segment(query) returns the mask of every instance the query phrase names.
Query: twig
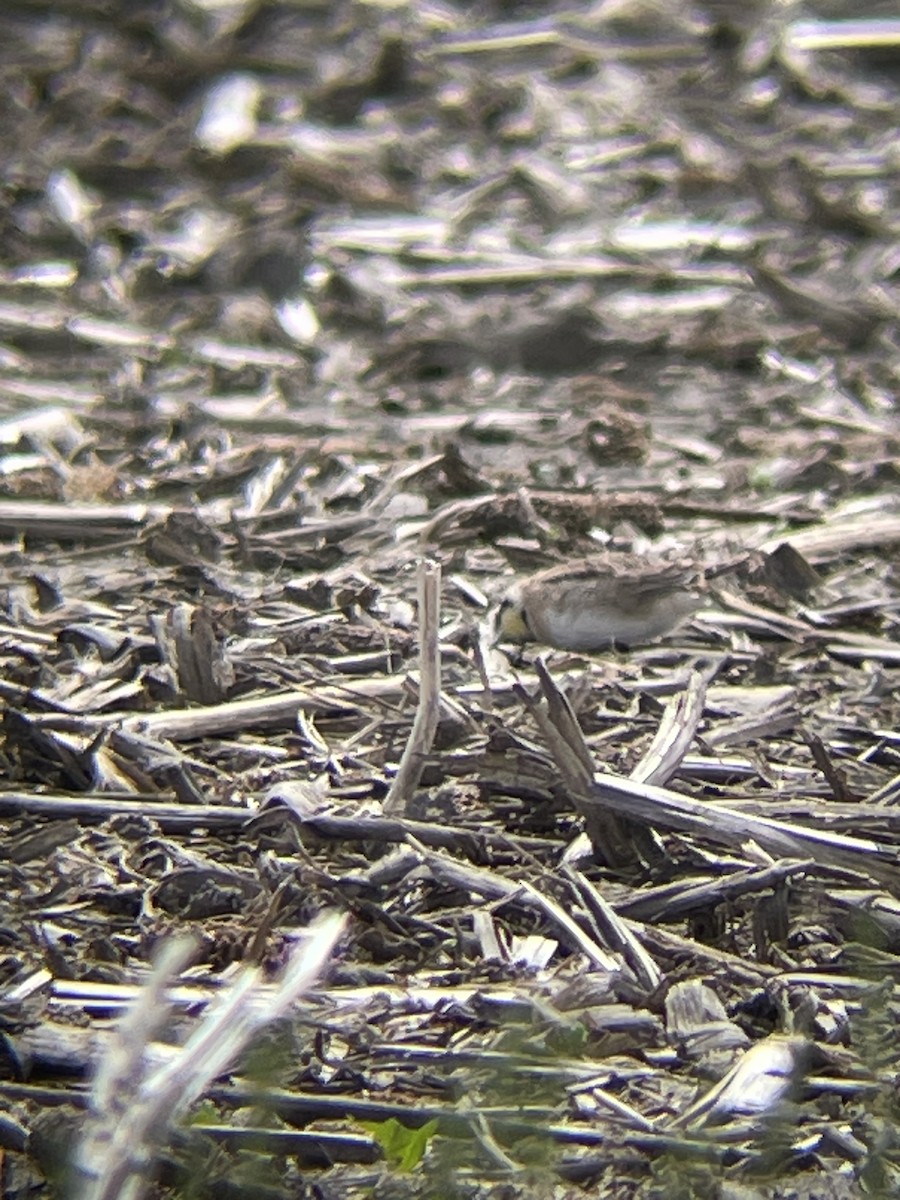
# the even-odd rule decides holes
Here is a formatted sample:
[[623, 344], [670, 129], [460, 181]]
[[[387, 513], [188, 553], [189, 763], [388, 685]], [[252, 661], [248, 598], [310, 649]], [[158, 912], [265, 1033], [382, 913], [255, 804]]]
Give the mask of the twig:
[[141, 1200], [150, 1182], [148, 1167], [174, 1119], [241, 1055], [252, 1037], [262, 1026], [278, 1018], [316, 982], [345, 926], [345, 918], [332, 912], [317, 919], [306, 931], [306, 941], [293, 953], [275, 989], [264, 989], [258, 969], [246, 967], [229, 988], [220, 993], [185, 1044], [162, 1066], [154, 1065], [147, 1045], [169, 1013], [163, 995], [174, 974], [184, 966], [186, 952], [179, 944], [164, 953], [146, 993], [124, 1021], [109, 1053], [110, 1060], [99, 1067], [92, 1097], [94, 1116], [76, 1155], [79, 1177], [78, 1200]]
[[574, 887], [581, 901], [593, 919], [605, 944], [621, 954], [633, 972], [640, 985], [650, 993], [660, 986], [662, 974], [652, 957], [642, 945], [634, 929], [619, 916], [592, 881], [570, 866], [563, 866], [562, 872]]
[[700, 670], [692, 671], [685, 690], [666, 706], [652, 742], [631, 774], [631, 778], [638, 782], [663, 786], [679, 768], [696, 735], [704, 710], [708, 685], [721, 664], [717, 663]]
[[317, 713], [351, 712], [359, 708], [359, 700], [374, 700], [393, 705], [402, 698], [405, 675], [398, 674], [384, 678], [377, 677], [354, 680], [339, 684], [333, 682], [317, 687], [302, 687], [272, 696], [251, 697], [215, 705], [179, 710], [165, 710], [151, 713], [117, 712], [78, 715], [56, 712], [35, 715], [35, 725], [52, 729], [71, 729], [81, 733], [112, 727], [178, 742], [260, 728], [276, 728], [295, 725], [298, 712]]
[[607, 952], [591, 934], [585, 931], [572, 915], [550, 896], [543, 893], [534, 885], [525, 879], [515, 883], [486, 868], [461, 863], [445, 854], [427, 850], [424, 846], [417, 846], [422, 858], [436, 879], [462, 889], [469, 894], [474, 893], [506, 902], [517, 902], [542, 914], [567, 936], [570, 940], [589, 960], [594, 968], [614, 974], [620, 972], [621, 964], [615, 956]]
[[580, 804], [581, 798], [589, 795], [595, 770], [592, 757], [571, 705], [554, 681], [544, 659], [539, 657], [536, 665], [546, 709], [522, 689], [517, 691], [538, 725], [548, 745], [563, 782], [577, 809], [584, 818], [590, 844], [600, 859], [610, 866], [616, 866], [634, 860], [635, 854], [627, 828], [613, 810]]
[[440, 698], [441, 672], [439, 638], [441, 569], [438, 563], [423, 559], [419, 564], [418, 579], [419, 646], [419, 701], [412, 729], [395, 777], [383, 804], [384, 815], [403, 815], [423, 770], [425, 759], [432, 746], [438, 722]]
[[31, 537], [74, 538], [84, 541], [120, 536], [125, 533], [138, 532], [153, 521], [162, 519], [171, 513], [169, 506], [141, 504], [80, 504], [44, 502], [29, 500], [5, 500], [0, 503], [0, 530], [23, 533]]
[[900, 861], [895, 846], [865, 838], [850, 837], [820, 829], [809, 829], [785, 822], [735, 811], [720, 803], [699, 800], [659, 787], [640, 783], [606, 772], [597, 772], [589, 795], [580, 799], [582, 804], [611, 810], [630, 819], [666, 829], [691, 833], [743, 852], [754, 842], [768, 854], [790, 859], [809, 858], [820, 865], [850, 869], [896, 885]]
[[140, 1099], [141, 1085], [152, 1059], [149, 1051], [151, 1041], [160, 1033], [173, 1007], [165, 995], [171, 981], [187, 967], [196, 947], [191, 938], [178, 938], [164, 945], [149, 979], [111, 1037], [97, 1070], [91, 1093], [91, 1114], [76, 1155], [76, 1169], [81, 1182], [80, 1195], [83, 1200], [101, 1200], [106, 1197], [137, 1196], [135, 1181], [146, 1174], [152, 1151], [149, 1139], [139, 1136], [129, 1143], [122, 1140], [122, 1130], [135, 1131], [134, 1114], [144, 1111]]
[[[629, 777], [638, 782], [664, 785], [677, 769], [694, 738], [704, 710], [707, 686], [719, 665], [713, 664], [704, 670], [692, 672], [685, 690], [667, 705], [650, 747]], [[610, 855], [619, 855], [619, 862], [630, 861], [636, 852], [649, 853], [655, 835], [647, 826], [634, 822], [627, 822], [613, 813], [614, 826], [610, 826], [610, 815], [600, 820], [591, 807], [578, 804], [578, 795], [585, 795], [585, 789], [573, 793], [575, 802], [585, 819], [586, 831], [572, 842], [563, 856], [563, 864], [574, 864], [594, 851], [610, 862]], [[556, 687], [545, 668], [540, 680], [545, 694]], [[564, 731], [551, 709], [547, 717], [560, 733]], [[627, 855], [623, 856], [626, 834], [630, 834], [633, 845], [627, 847]], [[568, 722], [565, 727], [565, 740], [570, 742], [573, 732]], [[618, 833], [618, 841], [611, 838], [611, 830]], [[548, 736], [548, 743], [553, 749], [556, 743]], [[542, 728], [547, 738], [548, 732], [542, 723]], [[583, 741], [579, 726], [577, 736]]]

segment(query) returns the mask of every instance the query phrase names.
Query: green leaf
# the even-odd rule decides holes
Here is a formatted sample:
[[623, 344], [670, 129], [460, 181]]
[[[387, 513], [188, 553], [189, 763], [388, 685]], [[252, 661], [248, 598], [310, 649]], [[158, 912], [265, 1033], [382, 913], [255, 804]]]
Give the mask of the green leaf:
[[411, 1172], [421, 1161], [427, 1151], [429, 1140], [437, 1132], [438, 1122], [436, 1118], [417, 1128], [407, 1128], [393, 1117], [384, 1122], [362, 1122], [363, 1126], [380, 1145], [389, 1164], [402, 1172]]

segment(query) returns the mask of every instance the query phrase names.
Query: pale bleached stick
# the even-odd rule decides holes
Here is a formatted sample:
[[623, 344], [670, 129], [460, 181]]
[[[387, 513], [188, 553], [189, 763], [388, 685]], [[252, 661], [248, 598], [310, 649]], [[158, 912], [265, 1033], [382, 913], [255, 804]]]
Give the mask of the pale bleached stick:
[[121, 1138], [122, 1128], [134, 1133], [133, 1114], [144, 1111], [139, 1092], [153, 1059], [151, 1044], [169, 1020], [172, 1005], [165, 995], [173, 981], [188, 965], [196, 945], [191, 938], [176, 938], [164, 944], [156, 960], [152, 974], [108, 1040], [103, 1056], [98, 1064], [91, 1091], [90, 1111], [74, 1160], [77, 1183], [76, 1194], [83, 1200], [103, 1200], [107, 1197], [126, 1197], [140, 1194], [134, 1183], [148, 1174], [154, 1146], [149, 1138], [135, 1138], [124, 1150]]
[[275, 988], [265, 988], [258, 968], [244, 968], [229, 987], [220, 992], [187, 1041], [161, 1064], [154, 1063], [150, 1039], [157, 1034], [167, 1015], [165, 993], [186, 958], [180, 943], [163, 953], [148, 990], [131, 1015], [125, 1017], [119, 1036], [111, 1043], [112, 1064], [99, 1066], [92, 1095], [92, 1116], [75, 1156], [77, 1200], [141, 1200], [151, 1185], [153, 1159], [171, 1126], [220, 1074], [235, 1064], [258, 1029], [277, 1019], [317, 981], [345, 927], [346, 919], [335, 912], [318, 916], [306, 930], [303, 943], [294, 950]]
[[419, 691], [418, 706], [410, 735], [399, 764], [397, 772], [383, 804], [383, 810], [386, 815], [403, 815], [421, 775], [426, 757], [432, 746], [438, 722], [440, 701], [441, 671], [439, 636], [441, 569], [438, 563], [424, 559], [419, 563], [418, 576], [419, 661]]

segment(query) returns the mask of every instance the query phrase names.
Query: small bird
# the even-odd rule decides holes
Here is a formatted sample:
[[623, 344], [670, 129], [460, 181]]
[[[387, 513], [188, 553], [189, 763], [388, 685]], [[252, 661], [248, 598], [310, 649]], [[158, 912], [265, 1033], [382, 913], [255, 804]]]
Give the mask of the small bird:
[[536, 641], [561, 649], [585, 651], [644, 642], [667, 634], [701, 606], [704, 573], [700, 568], [619, 552], [612, 552], [576, 565], [565, 564], [545, 570], [511, 587], [502, 599], [496, 617], [497, 639], [517, 642]]

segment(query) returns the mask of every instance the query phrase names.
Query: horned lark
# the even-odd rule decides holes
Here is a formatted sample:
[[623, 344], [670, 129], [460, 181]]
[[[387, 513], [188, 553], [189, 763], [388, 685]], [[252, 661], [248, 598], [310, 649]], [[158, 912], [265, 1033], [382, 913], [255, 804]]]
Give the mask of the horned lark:
[[564, 565], [545, 570], [511, 587], [500, 604], [496, 620], [498, 640], [535, 641], [562, 649], [592, 651], [618, 644], [628, 645], [653, 639], [668, 633], [700, 607], [703, 573], [699, 568], [612, 551], [605, 556], [590, 559], [579, 565]]

